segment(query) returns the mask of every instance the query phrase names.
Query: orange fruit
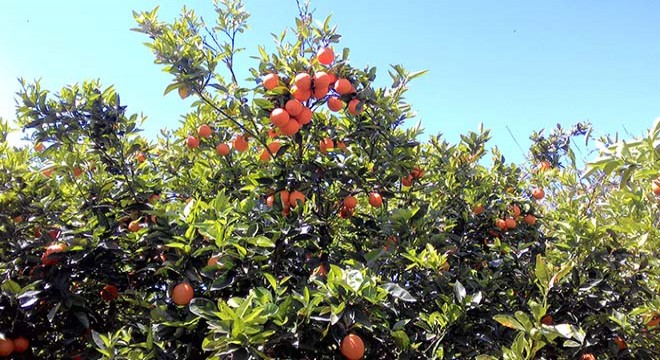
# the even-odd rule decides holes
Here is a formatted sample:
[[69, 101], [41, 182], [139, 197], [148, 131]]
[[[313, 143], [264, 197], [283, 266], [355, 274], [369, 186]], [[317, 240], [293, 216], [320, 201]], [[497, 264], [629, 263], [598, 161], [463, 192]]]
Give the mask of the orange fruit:
[[484, 206], [482, 204], [478, 204], [474, 206], [472, 210], [475, 215], [480, 215], [484, 210]]
[[542, 317], [541, 322], [542, 324], [547, 325], [552, 325], [554, 322], [553, 317], [550, 315], [546, 315]]
[[263, 84], [265, 89], [267, 90], [271, 90], [278, 86], [279, 80], [279, 76], [275, 73], [270, 73], [272, 74], [268, 74], [263, 77]]
[[160, 200], [160, 196], [157, 194], [153, 194], [149, 196], [148, 201], [151, 204], [153, 204]]
[[277, 129], [271, 129], [273, 128], [269, 129], [268, 130], [268, 137], [272, 139], [273, 138], [277, 137], [278, 135], [279, 134]]
[[275, 108], [275, 109], [271, 111], [270, 118], [272, 124], [277, 127], [282, 127], [288, 124], [288, 123], [290, 119], [290, 115], [285, 109], [279, 108]]
[[286, 190], [281, 190], [279, 193], [282, 206], [285, 208], [288, 208], [290, 204], [290, 193]]
[[305, 106], [304, 105], [300, 113], [296, 118], [296, 119], [300, 125], [305, 125], [311, 122], [313, 115], [312, 110]]
[[413, 181], [413, 177], [412, 175], [408, 175], [408, 176], [402, 178], [401, 181], [402, 185], [406, 187], [408, 187], [412, 186]]
[[336, 146], [336, 148], [340, 149], [341, 151], [345, 151], [347, 149], [347, 145], [342, 141], [337, 141]]
[[349, 80], [345, 79], [346, 78], [341, 78], [336, 81], [334, 86], [335, 90], [338, 94], [343, 95], [349, 94], [353, 92], [353, 87]]
[[13, 353], [14, 349], [14, 342], [10, 339], [0, 339], [0, 356], [8, 356]]
[[516, 228], [517, 224], [517, 223], [514, 218], [509, 217], [511, 218], [507, 218], [505, 221], [507, 229], [512, 229]]
[[354, 100], [349, 101], [348, 106], [348, 110], [351, 115], [357, 115], [362, 112], [363, 108], [360, 107], [360, 100], [356, 99], [352, 99]]
[[422, 178], [424, 174], [424, 170], [419, 167], [414, 167], [411, 172], [410, 174], [414, 179], [418, 179]]
[[292, 208], [296, 208], [299, 202], [302, 204], [306, 203], [305, 202], [305, 195], [301, 192], [297, 190], [295, 190], [290, 193], [289, 200], [289, 202]]
[[349, 209], [343, 206], [339, 213], [339, 217], [344, 219], [347, 218], [351, 217], [354, 213], [354, 209]]
[[27, 338], [21, 336], [13, 340], [14, 350], [15, 353], [22, 353], [28, 350], [29, 346], [29, 342]]
[[623, 350], [627, 349], [627, 344], [624, 339], [620, 336], [617, 336], [614, 340], [618, 347], [619, 351], [623, 351]]
[[108, 302], [113, 300], [117, 298], [118, 296], [118, 290], [116, 286], [110, 284], [106, 284], [100, 292], [100, 295], [104, 301]]
[[321, 99], [325, 97], [329, 91], [329, 88], [327, 87], [315, 87], [314, 90], [313, 94], [314, 98], [319, 99]]
[[497, 219], [495, 222], [495, 226], [502, 231], [506, 231], [507, 229], [507, 224], [505, 220], [501, 219]]
[[306, 101], [310, 99], [312, 95], [312, 93], [311, 89], [301, 89], [294, 85], [294, 86], [291, 87], [290, 92], [293, 97], [298, 100], [302, 102]]
[[530, 214], [526, 214], [524, 218], [525, 222], [529, 225], [535, 225], [537, 220], [537, 219], [534, 215]]
[[518, 205], [514, 204], [511, 208], [512, 214], [513, 212], [513, 217], [516, 218], [520, 216], [521, 212], [521, 211]]
[[653, 192], [656, 196], [660, 196], [660, 179], [656, 179], [652, 181], [652, 190]]
[[543, 172], [552, 168], [551, 162], [544, 160], [538, 164], [538, 170], [542, 172]]
[[312, 77], [307, 73], [300, 73], [295, 76], [294, 81], [294, 85], [300, 90], [310, 90], [312, 85]]
[[335, 97], [333, 96], [328, 99], [327, 103], [328, 109], [334, 112], [341, 111], [344, 107], [344, 103], [339, 97]]
[[327, 73], [322, 71], [321, 71], [314, 73], [314, 87], [317, 88], [328, 88], [330, 85], [332, 77]]
[[260, 156], [260, 160], [263, 161], [268, 161], [270, 158], [270, 153], [267, 151], [269, 150], [274, 155], [278, 152], [281, 147], [281, 144], [277, 141], [271, 142], [268, 146], [268, 150], [265, 149], [262, 152]]
[[343, 200], [343, 204], [346, 209], [354, 209], [357, 205], [357, 199], [353, 196], [349, 195]]
[[341, 342], [340, 346], [342, 355], [349, 360], [357, 360], [361, 359], [364, 355], [365, 351], [365, 347], [362, 339], [358, 335], [354, 334], [348, 334]]
[[321, 277], [326, 276], [328, 271], [326, 266], [324, 264], [320, 264], [313, 272], [314, 274]]
[[237, 135], [233, 142], [233, 148], [240, 152], [242, 152], [248, 149], [248, 142], [246, 138], [242, 135]]
[[371, 206], [375, 207], [379, 207], [381, 206], [383, 201], [381, 196], [380, 194], [376, 192], [373, 192], [369, 194], [369, 202]]
[[189, 304], [194, 296], [194, 291], [191, 285], [187, 282], [182, 282], [177, 285], [173, 288], [171, 297], [172, 297], [173, 302], [177, 305], [181, 306]]
[[217, 145], [216, 148], [217, 153], [221, 156], [225, 156], [229, 154], [230, 153], [230, 149], [228, 144], [224, 143], [221, 143]]
[[181, 85], [178, 89], [178, 93], [181, 99], [185, 99], [186, 98], [190, 95], [191, 89], [186, 85]]
[[67, 245], [63, 243], [53, 243], [55, 244], [50, 244], [46, 249], [46, 250], [42, 256], [41, 260], [43, 265], [52, 265], [57, 264], [59, 260], [54, 258], [50, 258], [50, 255], [63, 252], [67, 250]]
[[128, 226], [128, 230], [131, 232], [137, 232], [141, 230], [141, 226], [139, 220], [133, 220], [135, 221], [131, 221]]
[[333, 149], [334, 147], [334, 143], [332, 139], [328, 138], [323, 138], [325, 139], [321, 140], [319, 147], [321, 152], [325, 154], [326, 152], [327, 154], [328, 149]]
[[72, 172], [73, 172], [74, 177], [78, 177], [82, 175], [83, 174], [83, 170], [79, 167], [75, 167]]
[[329, 87], [334, 87], [335, 81], [336, 83], [337, 78], [335, 74], [331, 72], [328, 73], [329, 79]]
[[43, 152], [45, 149], [45, 147], [43, 143], [39, 142], [37, 142], [34, 147], [34, 149], [38, 152]]
[[298, 116], [301, 112], [303, 110], [303, 106], [301, 102], [295, 99], [291, 99], [286, 102], [285, 107], [286, 112], [291, 116]]
[[186, 140], [186, 144], [190, 149], [194, 149], [199, 147], [199, 141], [196, 137], [192, 136], [188, 136]]
[[24, 219], [23, 218], [23, 217], [19, 215], [15, 217], [14, 216], [14, 220], [16, 224], [18, 224], [22, 223]]
[[297, 120], [291, 118], [286, 125], [285, 125], [281, 127], [280, 128], [281, 133], [286, 136], [292, 136], [296, 134], [300, 129], [300, 125]]
[[535, 199], [540, 200], [544, 198], [545, 194], [543, 189], [541, 188], [536, 188], [532, 191], [532, 195]]
[[596, 360], [596, 358], [593, 354], [589, 353], [584, 353], [586, 354], [582, 354], [580, 359], [583, 360]]
[[212, 130], [208, 125], [204, 124], [204, 125], [199, 126], [198, 131], [198, 135], [203, 138], [209, 138], [212, 134]]
[[49, 167], [51, 168], [47, 168], [42, 171], [42, 174], [47, 177], [53, 176], [52, 175], [54, 169], [52, 168], [54, 167]]
[[142, 162], [146, 161], [146, 155], [143, 153], [141, 152], [136, 155], [136, 159], [138, 162], [139, 163], [144, 163]]
[[330, 47], [325, 47], [321, 49], [320, 49], [318, 53], [317, 54], [317, 59], [321, 64], [326, 65], [330, 65], [334, 61], [334, 57], [335, 57], [333, 49]]

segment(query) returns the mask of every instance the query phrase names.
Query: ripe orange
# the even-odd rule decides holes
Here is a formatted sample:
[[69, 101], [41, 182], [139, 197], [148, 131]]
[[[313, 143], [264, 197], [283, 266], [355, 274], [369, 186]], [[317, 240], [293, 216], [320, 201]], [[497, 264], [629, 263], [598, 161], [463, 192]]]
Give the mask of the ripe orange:
[[290, 204], [290, 193], [286, 190], [281, 190], [279, 193], [282, 206], [285, 208], [288, 208]]
[[73, 172], [74, 177], [78, 177], [82, 175], [83, 174], [83, 170], [79, 167], [75, 167], [72, 172]]
[[596, 360], [596, 358], [593, 354], [589, 353], [584, 353], [586, 354], [582, 354], [580, 359], [583, 360]]
[[330, 84], [332, 78], [328, 73], [321, 71], [314, 73], [314, 87], [317, 88], [327, 88], [331, 85]]
[[495, 226], [502, 231], [506, 231], [507, 229], [507, 224], [505, 220], [501, 219], [497, 219], [495, 222]]
[[326, 266], [324, 265], [326, 264], [320, 264], [314, 271], [313, 273], [321, 277], [326, 276], [328, 271]]
[[474, 206], [472, 210], [475, 215], [480, 215], [484, 210], [484, 206], [482, 204], [478, 204]]
[[541, 188], [536, 188], [532, 191], [532, 195], [535, 199], [540, 200], [544, 198], [545, 194], [543, 189]]
[[52, 167], [50, 167], [43, 170], [42, 173], [44, 176], [49, 177], [52, 175], [54, 168]]
[[300, 89], [295, 85], [291, 87], [290, 92], [293, 97], [298, 100], [302, 102], [309, 100], [310, 97], [311, 99], [312, 93], [311, 89]]
[[354, 334], [348, 334], [341, 342], [340, 346], [342, 355], [349, 360], [357, 360], [361, 359], [364, 355], [365, 351], [365, 347], [362, 339], [358, 335]]
[[507, 229], [512, 229], [516, 228], [517, 224], [517, 223], [514, 219], [510, 217], [511, 218], [507, 218], [505, 221]]
[[357, 205], [357, 199], [353, 196], [349, 195], [343, 200], [343, 204], [345, 208], [350, 210], [355, 208]]
[[229, 154], [230, 153], [230, 149], [228, 144], [224, 143], [221, 143], [217, 145], [216, 148], [217, 153], [221, 156], [225, 156]]
[[353, 216], [354, 212], [354, 209], [349, 209], [345, 207], [342, 207], [339, 213], [339, 217], [344, 219]]
[[619, 351], [623, 351], [623, 350], [627, 349], [627, 344], [624, 339], [620, 336], [617, 336], [614, 340], [618, 347]]
[[186, 144], [190, 149], [194, 149], [199, 147], [199, 141], [196, 137], [192, 136], [188, 136], [186, 140]]
[[538, 164], [538, 170], [542, 172], [543, 172], [552, 168], [551, 162], [544, 160]]
[[218, 256], [211, 256], [207, 261], [207, 266], [217, 266], [219, 258]]
[[383, 201], [381, 196], [380, 194], [376, 192], [373, 192], [369, 194], [369, 202], [371, 206], [375, 207], [379, 207], [381, 206]]
[[100, 295], [104, 301], [108, 302], [113, 300], [117, 298], [118, 296], [118, 290], [116, 286], [111, 284], [106, 284], [100, 292]]
[[402, 185], [406, 187], [408, 187], [412, 186], [413, 181], [413, 177], [412, 175], [408, 175], [408, 176], [402, 178], [401, 181]]
[[330, 97], [327, 102], [328, 109], [334, 112], [341, 111], [344, 107], [344, 103], [340, 98], [336, 97]]
[[338, 94], [343, 95], [349, 94], [353, 92], [353, 87], [349, 80], [345, 79], [346, 78], [341, 78], [336, 81], [334, 86], [335, 90]]
[[286, 136], [292, 136], [296, 134], [300, 129], [300, 125], [298, 121], [292, 118], [288, 120], [287, 124], [281, 127], [280, 128], [281, 133]]
[[39, 142], [37, 142], [34, 147], [34, 149], [38, 152], [43, 152], [45, 149], [45, 147], [43, 143]]
[[177, 285], [173, 288], [171, 297], [173, 301], [176, 305], [183, 306], [189, 304], [194, 296], [194, 291], [191, 285], [187, 282], [182, 282]]
[[21, 215], [17, 215], [19, 216], [14, 217], [14, 220], [16, 224], [18, 224], [22, 223], [24, 219], [23, 218]]
[[348, 110], [351, 115], [357, 115], [362, 112], [363, 108], [360, 107], [360, 100], [356, 99], [352, 99], [354, 100], [349, 101], [348, 106]]
[[141, 227], [139, 220], [133, 220], [135, 221], [131, 221], [128, 226], [128, 230], [131, 232], [136, 232], [140, 231]]
[[303, 110], [303, 106], [301, 102], [295, 99], [291, 99], [286, 102], [285, 107], [286, 112], [291, 116], [298, 116], [301, 112]]
[[198, 135], [203, 138], [209, 138], [212, 134], [212, 129], [207, 125], [205, 124], [198, 127]]
[[29, 342], [27, 338], [21, 336], [13, 340], [14, 350], [15, 353], [22, 353], [28, 350], [29, 346]]
[[521, 212], [521, 211], [518, 205], [514, 204], [511, 208], [512, 214], [513, 212], [513, 217], [516, 218], [520, 216]]
[[335, 83], [337, 79], [337, 78], [335, 74], [331, 72], [328, 73], [329, 79], [329, 87], [333, 88]]
[[181, 99], [185, 99], [186, 98], [190, 95], [191, 89], [186, 85], [181, 85], [178, 89], [178, 93]]
[[233, 142], [233, 148], [240, 152], [242, 152], [248, 149], [248, 142], [246, 138], [242, 135], [237, 135]]
[[146, 161], [146, 156], [143, 152], [139, 152], [136, 156], [136, 161], [137, 159], [138, 163], [144, 163], [142, 162]]
[[410, 174], [414, 179], [418, 179], [422, 178], [424, 174], [424, 170], [419, 167], [414, 167], [411, 172]]
[[314, 88], [313, 96], [317, 99], [321, 99], [325, 97], [329, 91], [329, 88], [327, 87], [322, 87], [318, 86]]
[[330, 65], [334, 61], [334, 57], [335, 57], [333, 49], [330, 47], [325, 47], [321, 49], [320, 49], [317, 55], [318, 62], [324, 65]]
[[10, 339], [0, 339], [0, 356], [8, 356], [13, 353], [14, 349], [14, 342]]
[[45, 251], [41, 258], [42, 264], [46, 266], [51, 265], [57, 264], [59, 260], [54, 258], [49, 258], [53, 254], [60, 253], [66, 251], [67, 245], [63, 243], [55, 243], [48, 246]]
[[312, 77], [307, 73], [300, 73], [296, 75], [294, 79], [294, 83], [297, 88], [301, 90], [310, 90], [312, 85]]
[[265, 203], [268, 207], [272, 207], [274, 204], [274, 195], [270, 195], [266, 197]]
[[275, 109], [271, 111], [270, 118], [272, 124], [277, 127], [282, 127], [288, 124], [288, 123], [290, 119], [290, 115], [285, 109], [279, 108], [275, 108]]
[[272, 74], [268, 74], [263, 77], [263, 84], [266, 90], [271, 90], [278, 86], [279, 80], [279, 76], [275, 73], [270, 73]]
[[296, 118], [296, 119], [300, 125], [305, 125], [311, 122], [313, 115], [312, 110], [305, 106], [304, 105], [300, 113]]
[[534, 215], [530, 214], [526, 214], [524, 218], [525, 222], [529, 225], [535, 225], [537, 220], [537, 219]]
[[347, 145], [344, 142], [340, 140], [341, 141], [337, 141], [336, 146], [336, 148], [341, 149], [339, 150], [344, 151], [347, 149]]
[[151, 204], [153, 204], [159, 201], [160, 199], [160, 195], [157, 194], [153, 194], [149, 196], [148, 201]]
[[281, 144], [277, 141], [271, 142], [268, 146], [268, 150], [266, 150], [265, 148], [262, 152], [260, 156], [260, 160], [263, 161], [268, 161], [270, 158], [270, 154], [268, 151], [269, 149], [270, 151], [274, 155], [278, 152], [281, 147]]
[[273, 138], [277, 137], [279, 135], [278, 130], [279, 129], [274, 129], [270, 128], [269, 130], [268, 128], [268, 137], [272, 139]]
[[328, 138], [321, 139], [319, 147], [321, 152], [325, 154], [329, 149], [333, 149], [334, 147], [334, 143], [332, 139]]
[[298, 204], [299, 201], [301, 205], [305, 203], [305, 195], [301, 192], [297, 190], [295, 190], [290, 193], [289, 200], [289, 202], [292, 208], [296, 208]]
[[652, 189], [653, 193], [657, 196], [660, 196], [660, 178], [659, 178], [652, 181]]

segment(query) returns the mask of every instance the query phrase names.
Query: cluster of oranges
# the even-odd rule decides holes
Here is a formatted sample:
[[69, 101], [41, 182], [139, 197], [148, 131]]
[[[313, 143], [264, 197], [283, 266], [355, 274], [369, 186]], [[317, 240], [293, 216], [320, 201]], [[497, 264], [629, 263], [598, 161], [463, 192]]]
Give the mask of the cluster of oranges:
[[401, 184], [406, 187], [411, 187], [414, 181], [419, 179], [423, 176], [424, 172], [420, 167], [414, 167], [410, 174], [405, 177], [404, 176], [401, 180]]
[[[521, 208], [515, 204], [510, 207], [510, 213], [508, 217], [504, 218], [500, 218], [495, 220], [495, 225], [500, 231], [504, 231], [511, 230], [516, 228], [518, 224], [517, 219], [520, 219], [521, 215]], [[532, 214], [526, 214], [523, 218], [526, 224], [532, 226], [536, 224], [536, 217]], [[479, 206], [472, 210], [477, 214], [477, 210], [479, 211], [479, 215], [483, 210], [483, 206]]]
[[[306, 199], [305, 195], [301, 191], [295, 190], [290, 192], [286, 190], [280, 190], [279, 194], [282, 206], [282, 211], [284, 215], [288, 215], [291, 208], [296, 208], [300, 204], [304, 204]], [[270, 194], [266, 199], [266, 205], [272, 208], [275, 203], [275, 194]]]
[[14, 353], [23, 353], [27, 351], [29, 347], [29, 342], [27, 338], [21, 336], [14, 339], [10, 339], [6, 338], [0, 339], [0, 356], [5, 357], [10, 355]]

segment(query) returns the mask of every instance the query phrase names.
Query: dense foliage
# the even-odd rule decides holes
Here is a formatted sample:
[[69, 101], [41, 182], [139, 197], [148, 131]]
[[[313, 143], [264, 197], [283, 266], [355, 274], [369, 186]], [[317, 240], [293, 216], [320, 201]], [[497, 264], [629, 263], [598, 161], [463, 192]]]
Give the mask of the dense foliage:
[[658, 326], [660, 319], [659, 256], [660, 238], [660, 119], [644, 137], [627, 142], [608, 138], [598, 139], [600, 157], [580, 168], [570, 146], [575, 139], [593, 140], [588, 123], [534, 134], [528, 163], [508, 164], [496, 148], [488, 149], [489, 131], [482, 129], [463, 136], [458, 144], [450, 144], [439, 135], [420, 143], [421, 128], [407, 123], [414, 115], [404, 96], [410, 81], [423, 74], [392, 65], [390, 87], [375, 87], [376, 68], [351, 66], [348, 49], [338, 50], [340, 37], [327, 19], [319, 23], [304, 4], [293, 28], [275, 37], [275, 54], [260, 47], [250, 79], [239, 80], [234, 56], [248, 17], [239, 0], [216, 1], [217, 21], [209, 27], [189, 8], [171, 24], [158, 20], [157, 10], [135, 13], [138, 31], [145, 34], [156, 61], [174, 78], [167, 90], [195, 99], [180, 128], [149, 139], [138, 134], [142, 117], [128, 114], [116, 91], [95, 81], [68, 86], [53, 95], [37, 83], [21, 82], [17, 119], [35, 146], [18, 148], [7, 143], [8, 124], [2, 123], [0, 138], [0, 356], [12, 353], [15, 358], [139, 359], [262, 358], [360, 358], [379, 359], [558, 359], [623, 358], [656, 359], [660, 356]]

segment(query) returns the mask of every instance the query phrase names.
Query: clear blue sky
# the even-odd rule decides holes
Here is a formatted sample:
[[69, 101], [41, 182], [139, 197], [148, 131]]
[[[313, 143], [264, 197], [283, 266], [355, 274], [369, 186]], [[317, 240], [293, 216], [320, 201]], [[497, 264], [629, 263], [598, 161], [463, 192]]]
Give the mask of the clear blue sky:
[[[352, 63], [359, 68], [367, 64], [378, 66], [380, 79], [386, 79], [388, 64], [399, 63], [411, 70], [430, 69], [429, 74], [413, 83], [408, 99], [417, 111], [427, 134], [442, 132], [451, 141], [456, 141], [461, 133], [477, 129], [479, 122], [493, 130], [494, 141], [510, 160], [521, 161], [523, 156], [505, 126], [526, 150], [529, 143], [528, 136], [532, 130], [583, 121], [592, 121], [598, 134], [614, 132], [640, 134], [660, 115], [660, 0], [469, 1], [383, 0], [377, 1], [312, 1], [318, 19], [331, 14], [343, 37], [340, 46], [350, 47]], [[180, 101], [176, 94], [161, 95], [170, 79], [153, 61], [151, 53], [143, 44], [145, 36], [128, 30], [134, 26], [131, 10], [149, 10], [161, 4], [161, 19], [170, 21], [180, 11], [183, 1], [76, 0], [47, 1], [2, 1], [0, 15], [0, 116], [11, 120], [14, 109], [13, 93], [18, 89], [17, 77], [41, 78], [45, 87], [56, 90], [65, 84], [98, 77], [107, 85], [115, 84], [130, 112], [142, 112], [150, 118], [145, 126], [146, 133], [155, 134], [162, 126], [175, 127], [190, 102]], [[247, 50], [240, 59], [250, 66], [255, 65], [248, 56], [257, 53], [256, 44], [272, 44], [270, 33], [277, 33], [291, 24], [297, 12], [294, 0], [246, 0], [251, 29], [239, 42]], [[213, 18], [211, 0], [185, 1], [211, 22]]]

